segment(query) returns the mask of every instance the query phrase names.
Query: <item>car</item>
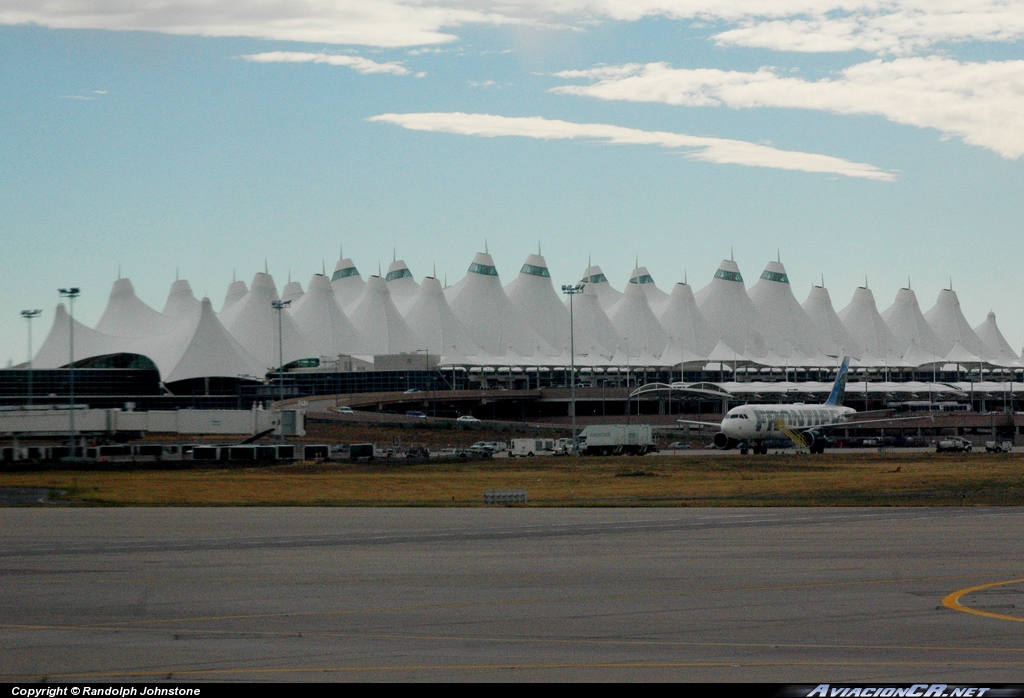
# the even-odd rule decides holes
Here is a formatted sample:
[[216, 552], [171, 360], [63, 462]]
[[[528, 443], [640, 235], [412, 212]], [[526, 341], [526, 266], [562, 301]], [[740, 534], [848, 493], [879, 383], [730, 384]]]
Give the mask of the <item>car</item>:
[[471, 415], [464, 415], [457, 418], [456, 421], [457, 423], [466, 424], [478, 424], [482, 421]]
[[692, 447], [686, 442], [677, 442], [679, 441], [671, 443], [668, 447], [668, 450], [680, 450], [689, 449]]
[[952, 436], [939, 441], [936, 446], [936, 452], [972, 452], [972, 443], [968, 440], [962, 437], [956, 436]]
[[421, 392], [421, 389], [411, 388], [404, 391], [404, 394], [416, 394]]
[[350, 407], [346, 405], [340, 405], [335, 408], [339, 414], [354, 414], [354, 410]]
[[417, 419], [426, 419], [427, 415], [424, 412], [416, 410], [411, 410], [406, 412], [406, 416]]

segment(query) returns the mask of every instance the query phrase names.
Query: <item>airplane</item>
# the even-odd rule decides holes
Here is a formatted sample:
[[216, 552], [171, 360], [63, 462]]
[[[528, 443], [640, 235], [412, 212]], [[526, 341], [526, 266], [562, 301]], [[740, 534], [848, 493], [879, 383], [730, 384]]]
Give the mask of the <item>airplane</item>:
[[[714, 437], [713, 442], [716, 448], [726, 450], [734, 448], [744, 442], [750, 445], [754, 454], [766, 454], [768, 450], [766, 441], [788, 439], [796, 445], [805, 447], [812, 453], [823, 453], [827, 444], [827, 431], [846, 422], [857, 412], [853, 408], [842, 405], [847, 379], [849, 356], [845, 356], [842, 361], [834, 384], [827, 400], [822, 404], [749, 404], [736, 407], [727, 412], [721, 423], [693, 421], [680, 419], [677, 423], [719, 427], [720, 431]], [[900, 419], [891, 419], [857, 420], [857, 426], [878, 422], [892, 422]]]

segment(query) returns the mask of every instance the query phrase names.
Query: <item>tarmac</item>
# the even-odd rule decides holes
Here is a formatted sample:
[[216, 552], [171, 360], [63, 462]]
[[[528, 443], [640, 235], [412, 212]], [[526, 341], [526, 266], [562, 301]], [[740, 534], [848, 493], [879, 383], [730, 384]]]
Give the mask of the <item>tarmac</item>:
[[1017, 508], [564, 509], [120, 508], [0, 508], [0, 681], [35, 681], [754, 681], [809, 684], [851, 682], [1015, 682], [1024, 678], [1024, 510]]

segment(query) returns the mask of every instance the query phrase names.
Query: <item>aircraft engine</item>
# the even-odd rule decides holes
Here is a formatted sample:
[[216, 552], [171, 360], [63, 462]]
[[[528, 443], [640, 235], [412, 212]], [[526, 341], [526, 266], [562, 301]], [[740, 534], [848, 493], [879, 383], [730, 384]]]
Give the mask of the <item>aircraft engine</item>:
[[801, 435], [807, 448], [813, 452], [822, 452], [827, 441], [824, 435], [818, 432], [812, 430], [808, 430], [801, 433]]
[[721, 450], [727, 450], [735, 448], [739, 444], [738, 440], [728, 437], [722, 432], [717, 432], [712, 440], [715, 447]]

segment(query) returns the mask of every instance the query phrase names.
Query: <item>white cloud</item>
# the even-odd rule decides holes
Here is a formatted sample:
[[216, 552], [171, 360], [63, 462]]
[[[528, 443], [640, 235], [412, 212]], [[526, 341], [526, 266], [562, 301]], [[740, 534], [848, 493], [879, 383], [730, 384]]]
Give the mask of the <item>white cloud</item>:
[[424, 46], [456, 40], [452, 30], [467, 24], [523, 24], [553, 28], [585, 28], [597, 20], [632, 21], [653, 17], [727, 25], [714, 38], [720, 44], [794, 51], [828, 52], [860, 49], [881, 54], [909, 54], [945, 42], [980, 41], [1013, 41], [1024, 37], [1024, 13], [1018, 0], [370, 0], [234, 0], [230, 3], [200, 0], [5, 0], [0, 11], [0, 24], [32, 23], [55, 28], [86, 28], [147, 31], [208, 36], [241, 36], [336, 45], [349, 44], [394, 47]]
[[605, 99], [693, 106], [725, 106], [738, 109], [765, 107], [810, 109], [840, 114], [875, 114], [897, 123], [937, 129], [947, 137], [960, 137], [967, 143], [987, 148], [1008, 159], [1024, 156], [1024, 61], [995, 61], [970, 64], [936, 56], [869, 61], [846, 68], [833, 77], [815, 81], [779, 75], [774, 69], [762, 68], [755, 72], [673, 68], [664, 63], [634, 64], [558, 73], [560, 77], [592, 80], [592, 84], [555, 87], [553, 92]]
[[408, 75], [412, 72], [401, 63], [395, 62], [380, 63], [359, 56], [336, 54], [274, 51], [255, 54], [250, 54], [239, 56], [244, 60], [252, 62], [265, 63], [316, 63], [348, 67], [362, 74], [373, 74], [384, 73], [398, 75]]
[[208, 36], [236, 36], [327, 44], [350, 44], [386, 47], [399, 47], [445, 43], [458, 38], [442, 29], [469, 23], [499, 24], [519, 21], [509, 17], [452, 3], [386, 0], [238, 0], [219, 2], [212, 0], [82, 0], [5, 0], [0, 10], [0, 24], [34, 24], [54, 28], [142, 30], [176, 34]]
[[370, 117], [369, 121], [390, 123], [412, 130], [449, 133], [485, 137], [514, 136], [541, 139], [584, 139], [617, 144], [652, 145], [675, 149], [684, 149], [688, 158], [716, 164], [730, 164], [839, 175], [883, 181], [894, 181], [894, 175], [869, 164], [852, 162], [840, 158], [812, 153], [784, 150], [745, 141], [696, 136], [662, 131], [649, 131], [606, 124], [585, 124], [535, 117], [509, 117], [497, 115], [454, 113], [389, 113]]
[[861, 50], [877, 54], [905, 55], [924, 51], [938, 44], [972, 41], [1003, 42], [1014, 41], [1024, 37], [1024, 11], [1019, 2], [996, 1], [988, 2], [983, 1], [970, 3], [912, 2], [891, 3], [893, 7], [882, 10], [841, 13], [818, 13], [805, 17], [791, 17], [783, 19], [749, 19], [742, 21], [738, 27], [721, 32], [713, 37], [719, 45], [731, 45], [785, 51], [812, 52], [833, 52]]

